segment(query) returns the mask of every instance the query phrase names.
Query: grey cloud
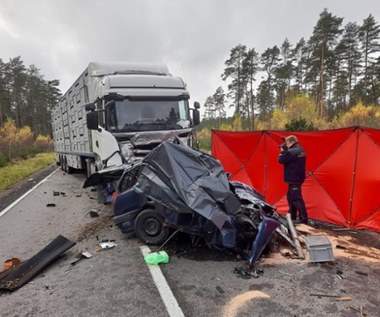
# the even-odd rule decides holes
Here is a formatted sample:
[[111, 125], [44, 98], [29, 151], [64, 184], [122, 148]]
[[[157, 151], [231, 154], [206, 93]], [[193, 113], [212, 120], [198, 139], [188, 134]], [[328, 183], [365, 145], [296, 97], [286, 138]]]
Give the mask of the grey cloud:
[[379, 20], [380, 4], [379, 0], [363, 0], [359, 2], [355, 0], [322, 0], [316, 1], [294, 0], [231, 0], [115, 0], [111, 1], [99, 0], [32, 0], [1, 0], [0, 5], [0, 38], [2, 45], [2, 59], [6, 61], [10, 58], [20, 56], [26, 65], [35, 64], [48, 79], [60, 79], [63, 93], [90, 61], [133, 61], [164, 62], [168, 64], [172, 73], [183, 77], [188, 84], [192, 99], [203, 103], [208, 96], [213, 94], [218, 86], [223, 85], [220, 76], [224, 68], [224, 62], [229, 56], [230, 50], [240, 43], [261, 53], [268, 47], [279, 45], [287, 38], [293, 45], [302, 37], [309, 38], [321, 12], [326, 8], [335, 15], [345, 18], [343, 23], [354, 22], [360, 23], [371, 13]]

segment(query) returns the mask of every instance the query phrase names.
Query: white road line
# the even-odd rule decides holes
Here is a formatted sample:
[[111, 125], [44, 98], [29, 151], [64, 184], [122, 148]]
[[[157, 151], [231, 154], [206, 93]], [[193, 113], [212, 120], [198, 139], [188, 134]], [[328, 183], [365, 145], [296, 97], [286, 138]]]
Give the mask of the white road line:
[[50, 174], [38, 183], [32, 188], [7, 207], [0, 212], [0, 218], [4, 215], [12, 208], [17, 204], [29, 194], [48, 179], [51, 176], [59, 170], [59, 168], [58, 168], [55, 170]]
[[[157, 265], [148, 265], [149, 270], [154, 282], [155, 282], [156, 286], [165, 305], [170, 317], [184, 317], [184, 315], [165, 278], [159, 266]], [[144, 257], [152, 251], [145, 245], [139, 247]]]

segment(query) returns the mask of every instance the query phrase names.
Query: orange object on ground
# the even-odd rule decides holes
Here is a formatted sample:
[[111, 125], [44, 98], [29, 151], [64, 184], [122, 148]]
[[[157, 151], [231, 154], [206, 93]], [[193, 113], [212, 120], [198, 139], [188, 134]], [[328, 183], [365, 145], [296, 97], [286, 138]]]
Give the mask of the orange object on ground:
[[21, 263], [21, 260], [17, 258], [11, 258], [6, 260], [5, 260], [3, 265], [3, 269], [6, 270], [12, 267]]

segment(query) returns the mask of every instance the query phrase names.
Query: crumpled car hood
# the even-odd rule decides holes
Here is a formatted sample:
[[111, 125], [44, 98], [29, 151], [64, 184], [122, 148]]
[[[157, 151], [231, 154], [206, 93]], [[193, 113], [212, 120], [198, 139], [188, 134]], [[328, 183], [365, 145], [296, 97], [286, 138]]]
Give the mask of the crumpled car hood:
[[219, 161], [209, 155], [192, 149], [178, 142], [164, 142], [159, 146], [144, 159], [140, 172], [139, 179], [135, 186], [136, 191], [143, 193], [148, 197], [158, 202], [172, 210], [177, 210], [180, 212], [191, 212], [193, 211], [213, 222], [220, 230], [229, 218], [229, 216], [237, 212], [241, 206], [240, 202], [236, 197], [229, 189], [229, 184], [227, 176]]

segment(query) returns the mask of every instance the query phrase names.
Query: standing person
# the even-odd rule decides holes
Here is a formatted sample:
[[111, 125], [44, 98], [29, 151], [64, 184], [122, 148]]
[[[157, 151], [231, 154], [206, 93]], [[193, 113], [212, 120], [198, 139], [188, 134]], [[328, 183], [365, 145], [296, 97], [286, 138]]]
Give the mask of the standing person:
[[301, 187], [305, 179], [306, 153], [304, 149], [300, 145], [296, 136], [291, 135], [283, 139], [284, 143], [281, 147], [281, 152], [278, 158], [279, 163], [284, 165], [284, 180], [288, 185], [287, 197], [289, 208], [289, 212], [293, 221], [298, 221], [307, 224], [308, 222], [308, 216], [305, 204], [302, 195]]

